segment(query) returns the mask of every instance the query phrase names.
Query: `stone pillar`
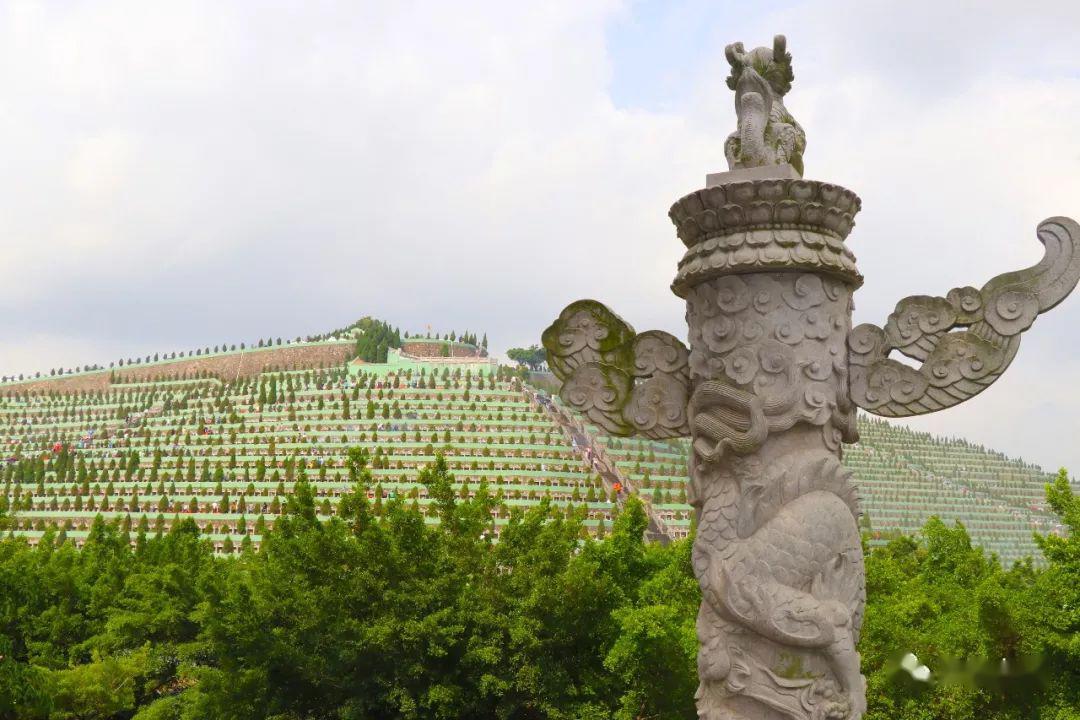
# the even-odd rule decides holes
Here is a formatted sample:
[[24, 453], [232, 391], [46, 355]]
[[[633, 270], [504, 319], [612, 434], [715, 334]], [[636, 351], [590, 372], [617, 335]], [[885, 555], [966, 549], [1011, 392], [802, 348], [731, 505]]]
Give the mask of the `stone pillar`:
[[[690, 499], [699, 516], [692, 560], [703, 594], [698, 620], [698, 715], [702, 720], [859, 720], [865, 709], [865, 689], [856, 648], [863, 612], [865, 586], [855, 487], [840, 462], [842, 442], [856, 442], [855, 407], [890, 418], [947, 409], [985, 390], [1008, 368], [1035, 317], [1059, 304], [1080, 281], [1080, 226], [1066, 217], [1051, 217], [1037, 227], [1046, 257], [1032, 268], [996, 276], [980, 288], [954, 288], [944, 297], [917, 295], [901, 300], [882, 328], [868, 323], [851, 329], [852, 294], [863, 282], [845, 242], [861, 203], [852, 192], [832, 184], [802, 179], [806, 135], [782, 102], [794, 78], [784, 36], [775, 36], [772, 47], [746, 51], [740, 42], [727, 47], [738, 126], [724, 144], [730, 171], [707, 176], [706, 187], [677, 201], [669, 214], [686, 249], [671, 289], [686, 301], [689, 347], [665, 331], [638, 332], [607, 308], [593, 299], [571, 302], [542, 336], [551, 369], [563, 382], [559, 397], [607, 433], [661, 439], [690, 436]], [[889, 356], [895, 350], [922, 364], [917, 368]]]
[[862, 281], [843, 242], [860, 203], [852, 193], [832, 185], [795, 179], [739, 180], [740, 171], [722, 174], [725, 182], [682, 198], [670, 215], [688, 249], [672, 289], [688, 303], [690, 398], [688, 416], [692, 442], [689, 497], [699, 516], [693, 559], [704, 597], [698, 618], [700, 687], [698, 693], [699, 717], [711, 720], [734, 718], [857, 717], [863, 707], [864, 689], [856, 646], [864, 601], [864, 576], [854, 486], [840, 463], [840, 443], [855, 441], [855, 409], [848, 396], [847, 337], [851, 327], [852, 292]]

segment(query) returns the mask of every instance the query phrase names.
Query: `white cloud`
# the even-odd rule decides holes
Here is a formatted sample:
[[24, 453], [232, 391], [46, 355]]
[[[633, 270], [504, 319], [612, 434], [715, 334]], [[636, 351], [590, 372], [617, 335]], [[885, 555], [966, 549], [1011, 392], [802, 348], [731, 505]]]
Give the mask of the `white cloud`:
[[[667, 289], [681, 250], [666, 215], [669, 205], [723, 165], [722, 141], [734, 123], [722, 44], [704, 50], [708, 61], [665, 71], [687, 88], [681, 107], [617, 107], [609, 90], [615, 69], [605, 33], [635, 5], [570, 0], [546, 3], [160, 3], [8, 4], [0, 17], [0, 231], [4, 244], [0, 302], [0, 375], [219, 343], [317, 332], [370, 312], [410, 328], [485, 329], [497, 346], [529, 343], [566, 302], [587, 295], [602, 299], [641, 329], [655, 325], [681, 334], [683, 308]], [[716, 36], [758, 45], [784, 30], [795, 58], [796, 82], [788, 104], [809, 133], [808, 176], [843, 183], [861, 194], [865, 205], [850, 243], [869, 282], [857, 295], [858, 321], [882, 321], [899, 297], [976, 283], [1038, 259], [1033, 226], [1047, 214], [1080, 214], [1080, 66], [1070, 40], [1080, 24], [1074, 3], [1019, 10], [1014, 4], [868, 3], [850, 1], [799, 5], [776, 13], [716, 16]], [[1080, 454], [1059, 441], [1080, 429], [1064, 407], [1075, 398], [1071, 359], [1080, 343], [1080, 301], [1071, 300], [1037, 323], [1008, 376], [965, 409], [920, 422], [993, 441], [1008, 452], [1080, 467]], [[1015, 427], [1004, 414], [1027, 418], [1033, 406], [1057, 418], [1053, 437], [1036, 426]]]

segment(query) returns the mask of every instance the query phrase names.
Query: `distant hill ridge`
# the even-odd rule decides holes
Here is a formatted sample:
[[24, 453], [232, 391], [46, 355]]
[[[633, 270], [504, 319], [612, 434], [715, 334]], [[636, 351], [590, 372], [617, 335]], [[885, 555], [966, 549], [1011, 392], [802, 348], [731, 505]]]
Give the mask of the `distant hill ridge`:
[[157, 379], [216, 378], [226, 381], [251, 377], [271, 370], [302, 370], [334, 367], [354, 358], [372, 362], [386, 362], [389, 348], [403, 348], [414, 357], [478, 357], [487, 355], [487, 335], [481, 340], [466, 330], [459, 339], [456, 331], [435, 337], [404, 334], [384, 321], [367, 316], [328, 333], [287, 340], [267, 338], [248, 348], [244, 343], [201, 348], [116, 361], [107, 368], [96, 365], [36, 374], [31, 377], [0, 377], [0, 396], [22, 393], [62, 393], [106, 390], [113, 382], [149, 381]]
[[291, 343], [283, 346], [261, 347], [221, 351], [210, 354], [174, 358], [79, 372], [64, 375], [12, 381], [0, 384], [0, 394], [8, 395], [26, 393], [70, 393], [90, 391], [104, 391], [116, 383], [139, 381], [215, 378], [225, 381], [252, 377], [270, 370], [297, 370], [333, 367], [342, 364], [355, 355], [355, 343], [351, 340], [322, 340], [324, 341]]

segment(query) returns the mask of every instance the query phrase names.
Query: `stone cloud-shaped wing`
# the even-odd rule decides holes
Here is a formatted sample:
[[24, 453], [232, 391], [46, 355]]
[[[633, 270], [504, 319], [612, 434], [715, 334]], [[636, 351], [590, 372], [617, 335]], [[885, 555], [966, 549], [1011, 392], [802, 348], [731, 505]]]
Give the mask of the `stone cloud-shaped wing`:
[[547, 353], [549, 366], [563, 383], [559, 396], [572, 408], [613, 435], [639, 435], [655, 439], [662, 439], [689, 435], [687, 415], [689, 377], [687, 348], [676, 338], [665, 332], [652, 331], [636, 334], [631, 326], [601, 303], [591, 300], [579, 300], [565, 308], [554, 323], [543, 332], [542, 341]]
[[[1016, 355], [1022, 333], [1032, 325], [1037, 315], [1058, 305], [1073, 289], [1080, 278], [1080, 253], [1076, 247], [1080, 234], [1080, 225], [1065, 217], [1052, 217], [1038, 225], [1037, 235], [1046, 248], [1044, 258], [1032, 268], [995, 277], [978, 290], [970, 286], [951, 290], [946, 297], [912, 296], [899, 302], [883, 328], [868, 323], [852, 329], [849, 338], [851, 398], [860, 408], [885, 417], [901, 417], [928, 413], [954, 406], [976, 395], [1000, 377]], [[893, 349], [924, 364], [917, 369], [887, 357]]]

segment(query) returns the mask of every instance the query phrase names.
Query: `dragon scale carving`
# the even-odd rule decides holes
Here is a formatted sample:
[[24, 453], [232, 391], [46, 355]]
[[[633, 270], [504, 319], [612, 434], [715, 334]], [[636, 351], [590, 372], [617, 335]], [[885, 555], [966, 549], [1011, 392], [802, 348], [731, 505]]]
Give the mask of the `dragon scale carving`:
[[[728, 47], [739, 127], [725, 146], [731, 170], [674, 203], [669, 214], [686, 249], [671, 289], [686, 301], [689, 347], [665, 331], [638, 332], [599, 302], [584, 299], [568, 306], [542, 335], [550, 367], [563, 382], [559, 396], [572, 408], [610, 434], [656, 438], [691, 437], [688, 497], [698, 516], [692, 558], [703, 596], [698, 617], [698, 716], [703, 720], [859, 720], [865, 711], [865, 687], [856, 650], [864, 608], [864, 576], [855, 485], [841, 463], [842, 444], [856, 442], [856, 408], [891, 417], [936, 411], [963, 402], [996, 381], [1016, 355], [1023, 330], [1070, 293], [1080, 278], [1079, 225], [1059, 216], [1038, 225], [1046, 257], [1031, 269], [1000, 275], [980, 288], [957, 288], [944, 297], [914, 296], [901, 301], [883, 327], [865, 324], [851, 330], [852, 294], [863, 282], [845, 242], [861, 205], [856, 195], [840, 186], [792, 176], [788, 163], [801, 175], [805, 138], [781, 101], [792, 81], [791, 58], [781, 35], [771, 47], [745, 52], [740, 43]], [[889, 357], [893, 349], [923, 364], [917, 369]]]

